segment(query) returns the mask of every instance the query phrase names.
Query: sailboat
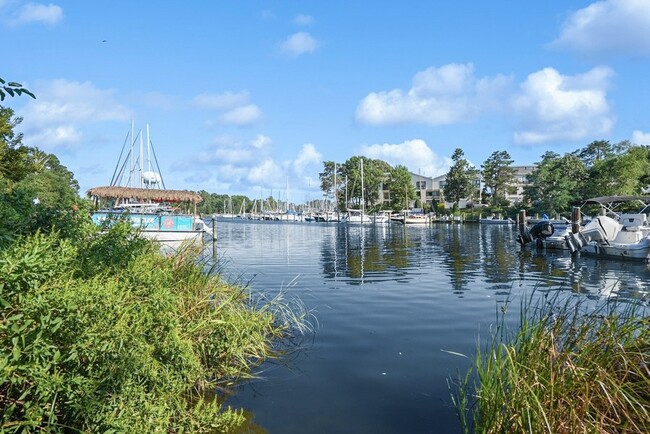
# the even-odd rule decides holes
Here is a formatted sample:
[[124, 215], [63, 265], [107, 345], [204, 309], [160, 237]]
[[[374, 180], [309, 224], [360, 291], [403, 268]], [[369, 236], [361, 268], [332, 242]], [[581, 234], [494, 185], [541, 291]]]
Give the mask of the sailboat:
[[372, 218], [366, 214], [365, 209], [364, 181], [363, 159], [362, 157], [360, 160], [361, 194], [361, 209], [347, 209], [347, 215], [341, 221], [351, 224], [372, 224], [373, 222]]
[[[185, 190], [174, 190], [166, 189], [159, 168], [157, 173], [153, 170], [151, 155], [157, 161], [149, 135], [149, 125], [147, 125], [147, 144], [146, 167], [142, 131], [139, 132], [139, 149], [136, 149], [133, 122], [131, 128], [129, 151], [122, 161], [127, 142], [125, 141], [110, 185], [91, 188], [88, 193], [97, 208], [101, 202], [108, 202], [108, 207], [91, 213], [92, 221], [99, 225], [119, 219], [126, 219], [131, 225], [140, 230], [141, 236], [161, 242], [170, 242], [201, 239], [205, 237], [210, 239], [214, 238], [214, 231], [196, 214], [196, 205], [202, 201], [202, 197], [197, 193]], [[181, 206], [193, 206], [193, 212], [181, 212]], [[128, 162], [128, 174], [126, 171]]]

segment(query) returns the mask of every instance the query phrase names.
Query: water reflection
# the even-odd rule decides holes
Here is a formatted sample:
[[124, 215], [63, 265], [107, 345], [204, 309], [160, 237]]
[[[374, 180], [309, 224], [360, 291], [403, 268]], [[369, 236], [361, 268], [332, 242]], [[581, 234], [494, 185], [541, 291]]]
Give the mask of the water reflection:
[[250, 409], [255, 415], [255, 430], [288, 433], [319, 432], [370, 432], [381, 434], [400, 432], [460, 432], [446, 383], [452, 373], [463, 372], [470, 362], [441, 350], [472, 355], [476, 349], [477, 333], [489, 330], [495, 319], [495, 308], [506, 296], [515, 298], [535, 290], [544, 292], [561, 291], [596, 299], [619, 297], [629, 300], [648, 300], [650, 268], [645, 264], [571, 256], [568, 252], [522, 249], [515, 240], [516, 229], [497, 226], [455, 225], [363, 227], [334, 224], [312, 224], [231, 222], [218, 225], [218, 259], [227, 263], [226, 269], [241, 281], [249, 281], [252, 289], [266, 294], [285, 289], [298, 296], [315, 314], [319, 324], [309, 350], [288, 369], [264, 369], [263, 380], [248, 384], [228, 401], [237, 407]]
[[504, 295], [516, 288], [540, 289], [559, 288], [594, 297], [608, 297], [619, 296], [646, 299], [649, 293], [650, 269], [647, 264], [585, 257], [572, 257], [567, 251], [553, 250], [521, 249], [515, 239], [517, 232], [508, 226], [490, 225], [455, 225], [409, 226], [397, 225], [375, 226], [351, 226], [343, 224], [307, 224], [232, 222], [218, 225], [220, 259], [254, 270], [259, 266], [273, 267], [267, 272], [283, 274], [285, 282], [298, 275], [312, 273], [313, 259], [317, 258], [322, 278], [350, 285], [373, 284], [386, 281], [409, 283], [428, 273], [438, 286], [445, 275], [445, 285], [455, 296], [462, 297], [469, 291], [489, 291], [496, 295]]

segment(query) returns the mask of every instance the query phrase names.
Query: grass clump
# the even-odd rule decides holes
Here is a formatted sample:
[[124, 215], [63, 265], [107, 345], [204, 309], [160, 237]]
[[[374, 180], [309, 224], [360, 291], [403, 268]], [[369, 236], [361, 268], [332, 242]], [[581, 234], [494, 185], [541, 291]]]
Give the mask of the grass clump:
[[[642, 306], [612, 302], [589, 308], [584, 299], [570, 297], [562, 300], [557, 296], [551, 300], [543, 297], [534, 302], [532, 297], [522, 303], [518, 330], [511, 334], [505, 325], [505, 308], [500, 315], [500, 325], [487, 349], [479, 350], [472, 369], [462, 381], [454, 400], [465, 432], [488, 433], [650, 433], [650, 322]], [[477, 382], [472, 388], [470, 382]]]
[[241, 412], [223, 408], [215, 397], [215, 391], [251, 375], [252, 369], [267, 359], [278, 355], [273, 346], [302, 326], [299, 312], [286, 316], [270, 302], [260, 305], [254, 303], [249, 292], [225, 283], [216, 276], [206, 274], [191, 248], [169, 259], [158, 254], [155, 246], [136, 237], [124, 226], [117, 225], [106, 232], [92, 232], [79, 244], [58, 236], [38, 234], [21, 239], [0, 253], [0, 432], [72, 432], [226, 432], [245, 422]]

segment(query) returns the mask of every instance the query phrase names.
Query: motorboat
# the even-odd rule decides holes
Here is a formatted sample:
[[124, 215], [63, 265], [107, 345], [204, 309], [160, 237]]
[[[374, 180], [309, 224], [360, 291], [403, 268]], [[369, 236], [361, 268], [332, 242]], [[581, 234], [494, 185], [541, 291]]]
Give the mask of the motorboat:
[[486, 218], [479, 218], [479, 222], [482, 224], [498, 224], [505, 225], [514, 224], [515, 222], [514, 220], [508, 217], [504, 218], [500, 216], [496, 215]]
[[[569, 234], [565, 239], [566, 244], [571, 252], [610, 258], [629, 259], [633, 260], [650, 261], [650, 229], [645, 211], [650, 203], [650, 197], [628, 196], [610, 196], [590, 199], [583, 202], [582, 206], [597, 204], [601, 207], [601, 214], [594, 218], [588, 223], [581, 227], [578, 232]], [[618, 211], [622, 203], [639, 202], [644, 205], [638, 213], [624, 213]]]

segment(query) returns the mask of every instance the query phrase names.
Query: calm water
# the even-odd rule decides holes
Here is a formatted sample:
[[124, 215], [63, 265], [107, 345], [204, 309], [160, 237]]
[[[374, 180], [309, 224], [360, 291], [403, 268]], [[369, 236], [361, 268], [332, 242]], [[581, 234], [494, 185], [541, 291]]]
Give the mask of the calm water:
[[456, 433], [460, 430], [447, 383], [450, 378], [468, 369], [470, 361], [449, 351], [473, 356], [479, 336], [487, 336], [496, 319], [496, 310], [510, 297], [513, 308], [529, 291], [565, 291], [596, 299], [617, 296], [636, 299], [648, 297], [650, 268], [644, 264], [570, 257], [567, 252], [520, 251], [514, 227], [467, 225], [435, 225], [428, 227], [351, 227], [341, 224], [248, 222], [240, 221], [218, 222], [218, 256], [226, 263], [224, 271], [230, 281], [249, 282], [254, 291], [270, 294], [285, 290], [287, 298], [298, 297], [316, 316], [315, 330], [297, 356], [283, 364], [265, 364], [261, 379], [244, 385], [227, 403], [247, 409], [253, 419], [249, 432], [290, 433]]

